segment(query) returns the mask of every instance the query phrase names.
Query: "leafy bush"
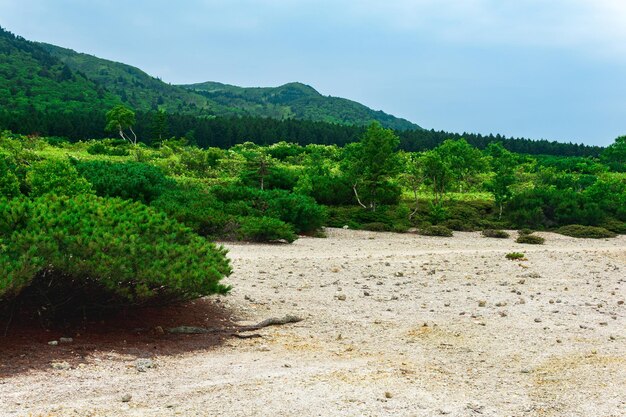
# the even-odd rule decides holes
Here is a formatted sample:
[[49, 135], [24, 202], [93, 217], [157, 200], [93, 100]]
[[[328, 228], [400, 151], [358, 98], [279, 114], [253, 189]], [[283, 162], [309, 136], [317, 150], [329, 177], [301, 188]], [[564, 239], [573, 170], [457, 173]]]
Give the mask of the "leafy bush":
[[112, 147], [108, 146], [101, 142], [96, 142], [91, 145], [87, 147], [87, 152], [92, 155], [98, 155], [121, 156], [127, 156], [131, 153], [126, 149], [122, 147]]
[[517, 231], [520, 236], [523, 235], [530, 235], [534, 233], [534, 230], [527, 228], [523, 228]]
[[617, 234], [604, 228], [600, 227], [587, 226], [579, 225], [567, 225], [569, 226], [564, 226], [556, 230], [557, 233], [567, 236], [578, 238], [592, 238], [596, 239], [607, 238], [614, 238]]
[[545, 239], [539, 236], [535, 235], [521, 235], [516, 239], [516, 243], [525, 244], [543, 244], [545, 241]]
[[273, 242], [283, 240], [289, 243], [293, 242], [297, 237], [292, 227], [279, 219], [268, 217], [248, 217], [240, 220], [241, 222], [238, 232], [241, 240], [260, 242]]
[[36, 163], [28, 172], [26, 178], [27, 183], [30, 188], [30, 196], [33, 197], [41, 196], [47, 193], [69, 196], [74, 196], [85, 193], [92, 193], [91, 186], [85, 179], [80, 176], [75, 167], [68, 162], [63, 160], [46, 160]]
[[626, 222], [620, 221], [616, 219], [612, 218], [607, 218], [601, 225], [601, 227], [603, 227], [608, 230], [609, 230], [618, 234], [626, 234]]
[[371, 231], [380, 232], [387, 232], [392, 230], [392, 226], [389, 225], [381, 222], [375, 222], [371, 223], [368, 223], [360, 225], [362, 229]]
[[508, 253], [505, 255], [506, 259], [513, 260], [520, 260], [525, 258], [525, 253], [513, 252], [512, 253]]
[[99, 161], [78, 162], [77, 167], [78, 171], [91, 183], [98, 196], [117, 197], [143, 202], [147, 204], [159, 197], [167, 187], [173, 185], [174, 181], [166, 177], [160, 169], [154, 166], [137, 162], [115, 163], [98, 160]]
[[0, 155], [0, 197], [4, 197], [9, 198], [15, 197], [21, 194], [20, 189], [20, 183], [18, 178], [15, 174], [10, 168], [6, 158]]
[[[165, 215], [141, 204], [117, 199], [109, 199], [88, 195], [80, 195], [73, 198], [48, 195], [31, 201], [19, 200], [0, 200], [0, 238], [2, 242], [0, 256], [0, 299], [6, 300], [15, 296], [45, 275], [47, 285], [38, 289], [44, 292], [40, 302], [47, 302], [49, 307], [62, 300], [67, 303], [72, 294], [89, 295], [91, 299], [71, 299], [71, 305], [76, 308], [98, 304], [142, 304], [152, 301], [175, 301], [228, 291], [228, 287], [220, 284], [220, 280], [231, 272], [225, 249], [217, 247]], [[53, 294], [62, 298], [54, 300]]]
[[163, 211], [171, 217], [193, 229], [198, 234], [211, 238], [234, 239], [234, 232], [238, 226], [235, 216], [224, 212], [224, 205], [219, 201], [210, 193], [198, 187], [188, 186], [189, 187], [180, 186], [166, 191], [153, 201], [151, 206]]
[[231, 186], [216, 186], [211, 189], [211, 193], [220, 201], [224, 203], [224, 209], [226, 213], [239, 216], [274, 217], [292, 225], [296, 233], [310, 233], [322, 227], [326, 218], [326, 210], [320, 206], [310, 197], [281, 190], [273, 190], [265, 191], [255, 188]]
[[418, 230], [418, 234], [426, 236], [453, 237], [453, 231], [444, 226], [430, 226]]
[[442, 223], [442, 226], [444, 226], [454, 231], [472, 231], [475, 229], [472, 225], [461, 220], [455, 219], [451, 219]]
[[502, 230], [492, 229], [486, 229], [481, 232], [482, 236], [490, 238], [508, 238], [510, 235], [506, 232]]

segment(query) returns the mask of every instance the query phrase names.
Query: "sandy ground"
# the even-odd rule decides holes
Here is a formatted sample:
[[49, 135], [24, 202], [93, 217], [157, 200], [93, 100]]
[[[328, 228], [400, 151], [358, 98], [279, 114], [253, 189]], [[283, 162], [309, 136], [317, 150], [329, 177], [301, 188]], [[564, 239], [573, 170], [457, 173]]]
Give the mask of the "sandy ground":
[[[455, 233], [454, 239], [329, 229], [327, 239], [303, 238], [291, 245], [228, 244], [235, 272], [228, 280], [235, 289], [217, 305], [225, 313], [249, 323], [293, 313], [305, 319], [300, 323], [261, 329], [262, 338], [245, 339], [227, 338], [217, 345], [177, 351], [154, 349], [95, 348], [65, 369], [42, 366], [6, 375], [0, 379], [0, 416], [364, 416], [626, 416], [626, 236], [608, 240], [583, 240], [545, 233], [545, 246], [522, 245], [506, 240], [481, 238], [478, 233]], [[136, 357], [150, 357], [156, 365], [140, 373], [136, 366]], [[504, 254], [515, 251], [526, 253], [527, 261], [508, 261]], [[42, 343], [36, 349], [53, 354], [55, 347]], [[188, 341], [202, 336], [174, 336]]]

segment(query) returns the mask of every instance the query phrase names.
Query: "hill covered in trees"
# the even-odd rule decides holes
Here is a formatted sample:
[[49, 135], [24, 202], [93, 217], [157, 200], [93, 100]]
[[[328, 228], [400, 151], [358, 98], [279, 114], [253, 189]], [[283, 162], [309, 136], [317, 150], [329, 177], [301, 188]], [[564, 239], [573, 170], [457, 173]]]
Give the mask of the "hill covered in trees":
[[228, 147], [248, 141], [266, 145], [282, 141], [306, 144], [344, 145], [356, 141], [370, 121], [377, 120], [385, 127], [393, 128], [400, 138], [400, 148], [409, 151], [420, 151], [434, 148], [447, 139], [465, 138], [469, 143], [483, 150], [491, 142], [502, 142], [507, 149], [518, 153], [576, 156], [597, 156], [602, 151], [600, 147], [540, 140], [505, 138], [499, 135], [461, 134], [423, 129], [407, 121], [373, 110], [350, 100], [323, 96], [310, 86], [295, 82], [274, 88], [244, 88], [211, 82], [181, 86], [171, 85], [149, 75], [137, 68], [52, 45], [27, 41], [0, 28], [0, 128], [23, 134], [66, 137], [75, 140], [104, 138], [111, 135], [104, 131], [105, 113], [115, 105], [123, 104], [137, 113], [136, 128], [141, 142], [150, 143], [166, 137], [184, 137], [202, 147]]
[[132, 66], [103, 59], [41, 42], [41, 47], [73, 70], [86, 74], [89, 78], [116, 95], [123, 102], [141, 111], [161, 109], [171, 113], [180, 113], [201, 116], [235, 116], [268, 117], [278, 119], [296, 119], [328, 122], [351, 125], [365, 125], [374, 120], [389, 128], [405, 130], [410, 129], [419, 129], [419, 126], [380, 111], [375, 111], [359, 103], [341, 98], [323, 96], [311, 87], [298, 83], [291, 83], [275, 88], [243, 88], [212, 82], [183, 86], [170, 85]]

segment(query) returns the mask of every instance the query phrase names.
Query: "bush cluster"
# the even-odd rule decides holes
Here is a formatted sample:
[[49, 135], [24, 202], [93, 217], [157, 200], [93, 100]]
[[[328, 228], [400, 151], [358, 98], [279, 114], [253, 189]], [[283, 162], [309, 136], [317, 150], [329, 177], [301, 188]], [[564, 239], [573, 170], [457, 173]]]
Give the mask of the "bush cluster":
[[444, 226], [428, 226], [418, 230], [418, 234], [426, 236], [453, 237], [453, 231]]
[[481, 232], [482, 237], [494, 238], [498, 238], [502, 239], [510, 237], [509, 233], [508, 233], [502, 230], [496, 229], [486, 229]]
[[601, 227], [586, 226], [580, 225], [569, 225], [567, 226], [563, 226], [556, 230], [557, 233], [567, 236], [578, 238], [591, 238], [595, 239], [608, 238], [612, 238], [616, 236], [616, 233]]
[[526, 235], [521, 235], [516, 239], [516, 243], [525, 244], [542, 244], [546, 241], [544, 238], [536, 235], [530, 234]]

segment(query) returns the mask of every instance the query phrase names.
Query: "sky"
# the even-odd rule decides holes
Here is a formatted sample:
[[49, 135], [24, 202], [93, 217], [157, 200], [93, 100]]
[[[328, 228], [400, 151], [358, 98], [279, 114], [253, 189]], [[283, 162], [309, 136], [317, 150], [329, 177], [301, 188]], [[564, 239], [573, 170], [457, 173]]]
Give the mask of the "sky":
[[626, 2], [609, 0], [349, 0], [125, 0], [0, 0], [0, 26], [29, 40], [46, 42], [138, 67], [172, 84], [215, 81], [244, 86], [275, 86], [294, 81], [307, 83], [323, 94], [348, 98], [413, 122], [429, 129], [543, 139], [607, 146], [626, 130]]

